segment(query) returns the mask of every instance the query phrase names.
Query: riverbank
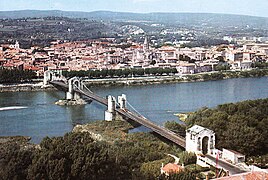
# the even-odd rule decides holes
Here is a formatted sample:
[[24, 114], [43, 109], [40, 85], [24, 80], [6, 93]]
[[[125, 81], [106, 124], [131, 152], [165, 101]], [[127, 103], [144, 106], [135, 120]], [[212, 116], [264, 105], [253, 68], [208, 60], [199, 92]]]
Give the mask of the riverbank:
[[52, 86], [48, 86], [44, 87], [42, 82], [34, 82], [36, 83], [31, 83], [15, 84], [0, 84], [0, 92], [16, 92], [33, 91], [42, 91], [46, 90], [44, 91], [57, 90]]
[[[224, 71], [220, 72], [216, 71], [212, 72], [195, 74], [182, 75], [162, 76], [154, 76], [123, 78], [117, 78], [95, 79], [85, 79], [84, 81], [86, 85], [93, 86], [112, 86], [116, 85], [120, 86], [137, 85], [146, 85], [157, 84], [172, 83], [195, 82], [205, 81], [220, 80], [234, 78], [242, 78], [257, 77], [261, 77], [268, 76], [268, 69], [252, 69], [254, 70], [242, 71]], [[6, 85], [0, 84], [0, 92], [10, 92], [31, 91], [42, 91], [55, 90], [54, 86], [49, 86], [43, 87], [43, 83], [39, 81], [39, 82], [23, 84], [16, 84]]]

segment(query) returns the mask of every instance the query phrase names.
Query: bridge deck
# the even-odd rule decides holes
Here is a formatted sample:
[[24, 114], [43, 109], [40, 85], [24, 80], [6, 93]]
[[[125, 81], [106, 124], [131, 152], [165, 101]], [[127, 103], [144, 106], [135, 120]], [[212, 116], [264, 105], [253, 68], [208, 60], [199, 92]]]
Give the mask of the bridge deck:
[[[123, 116], [132, 120], [150, 129], [156, 133], [164, 137], [178, 145], [185, 148], [186, 145], [185, 138], [180, 136], [169, 130], [163, 127], [157, 125], [152, 122], [144, 117], [141, 116], [124, 109], [116, 109], [116, 112]], [[80, 94], [98, 102], [106, 106], [108, 105], [108, 103], [107, 99], [101, 97], [93, 93], [89, 92], [85, 92], [81, 90], [77, 89], [74, 90], [74, 91]], [[51, 84], [55, 86], [59, 86], [64, 88], [68, 88], [68, 85], [62, 82], [58, 81], [52, 81]]]
[[[218, 165], [219, 167], [224, 169], [225, 171], [228, 170], [230, 174], [231, 175], [243, 173], [248, 171], [243, 170], [236, 166], [226, 162], [220, 159], [219, 161], [218, 159]], [[206, 155], [206, 159], [207, 158], [212, 161], [215, 162], [216, 162], [216, 158], [210, 155]]]

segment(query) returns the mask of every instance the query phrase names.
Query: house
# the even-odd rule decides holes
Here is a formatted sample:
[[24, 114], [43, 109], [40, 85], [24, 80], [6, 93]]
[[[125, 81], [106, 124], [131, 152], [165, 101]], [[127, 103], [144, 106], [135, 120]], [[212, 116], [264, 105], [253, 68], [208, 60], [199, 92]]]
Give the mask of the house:
[[233, 150], [224, 149], [223, 147], [222, 158], [228, 161], [230, 161], [234, 164], [241, 163], [245, 162], [245, 155], [242, 154]]
[[242, 61], [243, 59], [244, 53], [239, 51], [230, 51], [226, 53], [226, 59], [230, 61]]
[[194, 74], [196, 65], [193, 63], [181, 63], [180, 65], [176, 67], [177, 70], [179, 74]]

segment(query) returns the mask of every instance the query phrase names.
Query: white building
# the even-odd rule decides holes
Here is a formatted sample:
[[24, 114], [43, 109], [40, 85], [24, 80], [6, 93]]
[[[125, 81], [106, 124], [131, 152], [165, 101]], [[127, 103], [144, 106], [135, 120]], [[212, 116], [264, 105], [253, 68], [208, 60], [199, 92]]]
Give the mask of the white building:
[[208, 129], [198, 125], [194, 125], [194, 126], [186, 130], [186, 151], [191, 152], [193, 152], [197, 154], [212, 154], [215, 147], [215, 135], [214, 131]]
[[222, 158], [228, 161], [230, 161], [234, 164], [241, 163], [245, 162], [245, 155], [242, 154], [233, 150], [224, 149], [223, 147]]

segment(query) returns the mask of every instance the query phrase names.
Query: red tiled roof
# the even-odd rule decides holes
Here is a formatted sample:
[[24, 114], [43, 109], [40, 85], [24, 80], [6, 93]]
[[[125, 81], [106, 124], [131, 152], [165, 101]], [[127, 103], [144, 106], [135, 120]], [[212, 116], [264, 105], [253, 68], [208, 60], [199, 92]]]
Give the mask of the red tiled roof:
[[164, 171], [169, 174], [172, 173], [177, 173], [183, 171], [184, 168], [181, 166], [176, 164], [170, 163], [166, 164], [162, 169]]
[[14, 67], [15, 65], [16, 64], [7, 63], [2, 66], [4, 67]]
[[267, 180], [268, 178], [268, 173], [266, 172], [260, 172], [254, 171], [256, 172], [249, 172], [241, 174], [239, 174], [231, 176], [214, 179], [217, 180]]
[[41, 70], [41, 68], [33, 66], [26, 66], [25, 65], [24, 70], [28, 70], [37, 71]]

